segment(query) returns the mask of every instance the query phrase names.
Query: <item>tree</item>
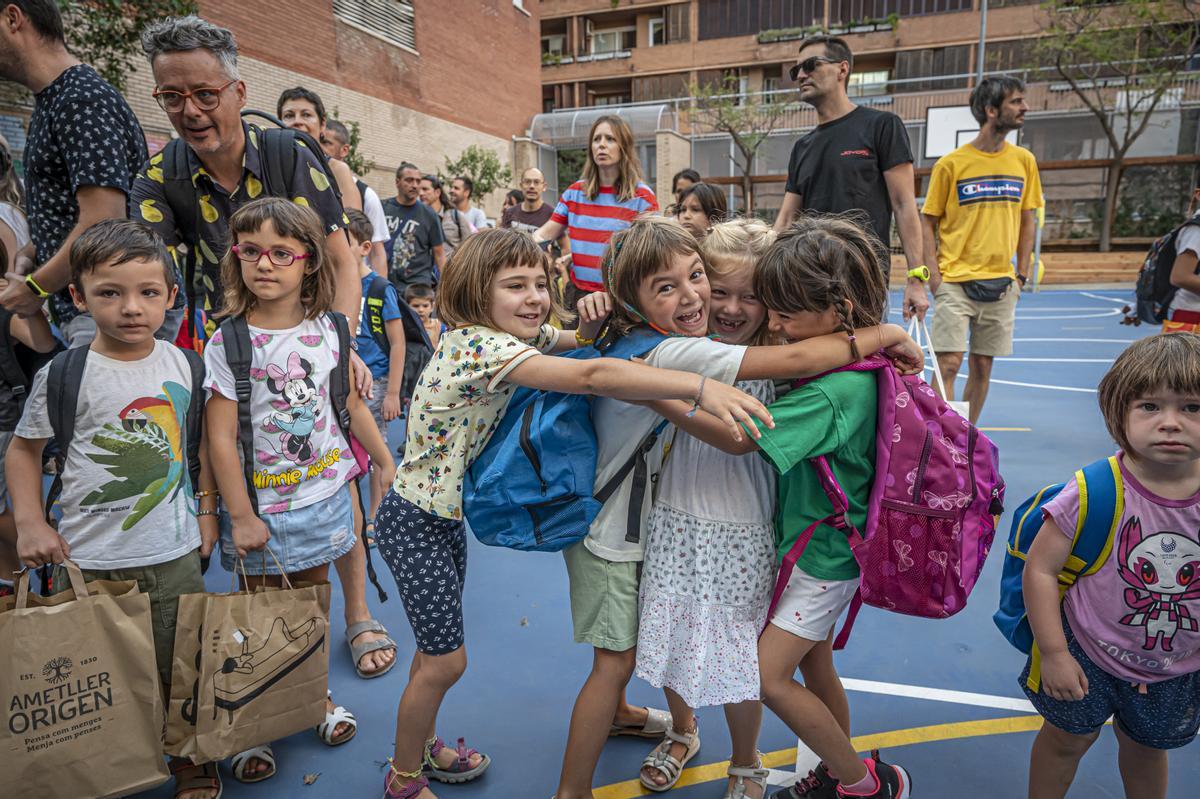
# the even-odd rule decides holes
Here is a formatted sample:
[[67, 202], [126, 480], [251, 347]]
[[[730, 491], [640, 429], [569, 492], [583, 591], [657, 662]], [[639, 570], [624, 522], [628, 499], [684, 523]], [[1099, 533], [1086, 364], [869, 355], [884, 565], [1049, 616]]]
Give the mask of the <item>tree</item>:
[[63, 17], [68, 48], [80, 59], [90, 64], [119, 91], [125, 91], [127, 73], [137, 70], [136, 63], [141, 57], [140, 35], [145, 25], [163, 18], [197, 13], [198, 7], [194, 0], [58, 0]]
[[1048, 0], [1043, 5], [1046, 36], [1038, 41], [1033, 50], [1039, 64], [1050, 64], [1097, 119], [1108, 142], [1111, 156], [1100, 227], [1100, 251], [1109, 251], [1126, 156], [1147, 125], [1200, 43], [1197, 0], [1130, 0], [1117, 4], [1085, 0]]
[[470, 145], [462, 152], [457, 160], [452, 161], [447, 157], [445, 161], [445, 168], [442, 178], [447, 182], [461, 175], [470, 178], [474, 185], [472, 196], [477, 202], [497, 188], [508, 185], [512, 179], [512, 172], [510, 167], [503, 165], [495, 152], [476, 145]]
[[739, 78], [734, 75], [727, 75], [718, 83], [692, 84], [689, 89], [693, 104], [692, 108], [693, 122], [729, 135], [741, 158], [730, 156], [741, 174], [743, 198], [746, 213], [750, 214], [754, 209], [752, 176], [757, 155], [761, 147], [794, 107], [782, 102], [773, 101], [760, 95], [739, 95]]
[[342, 122], [346, 127], [349, 139], [348, 143], [349, 151], [343, 160], [354, 173], [360, 176], [364, 176], [374, 169], [375, 165], [374, 160], [369, 160], [360, 152], [361, 140], [361, 127], [359, 122], [340, 119], [336, 106], [331, 115], [332, 119]]

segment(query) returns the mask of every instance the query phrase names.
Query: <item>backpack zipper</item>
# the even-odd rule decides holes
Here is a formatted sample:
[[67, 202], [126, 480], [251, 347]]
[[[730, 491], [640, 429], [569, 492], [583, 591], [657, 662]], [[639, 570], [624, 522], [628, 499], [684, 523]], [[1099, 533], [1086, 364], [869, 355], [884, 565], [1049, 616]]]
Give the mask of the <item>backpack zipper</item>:
[[533, 467], [539, 481], [543, 496], [547, 493], [548, 487], [541, 473], [540, 461], [532, 443], [530, 432], [532, 425], [534, 411], [536, 402], [532, 402], [523, 412], [519, 438], [520, 447]]
[[921, 491], [928, 462], [932, 446], [932, 434], [927, 430], [918, 464], [918, 469], [914, 481], [912, 491], [912, 502], [915, 504], [920, 504]]

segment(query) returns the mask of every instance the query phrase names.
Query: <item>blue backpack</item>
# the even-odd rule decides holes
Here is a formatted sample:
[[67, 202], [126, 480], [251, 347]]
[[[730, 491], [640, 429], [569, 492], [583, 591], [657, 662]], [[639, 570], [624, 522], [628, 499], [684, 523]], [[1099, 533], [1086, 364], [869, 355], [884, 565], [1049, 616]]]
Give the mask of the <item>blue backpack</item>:
[[[1069, 558], [1058, 576], [1060, 601], [1079, 578], [1096, 573], [1110, 556], [1119, 522], [1124, 513], [1124, 486], [1117, 458], [1113, 456], [1092, 463], [1077, 471], [1074, 478], [1079, 492], [1080, 510]], [[1019, 650], [1033, 657], [1028, 682], [1031, 690], [1038, 691], [1040, 683], [1040, 657], [1027, 616], [1023, 593], [1023, 571], [1028, 551], [1043, 522], [1042, 508], [1064, 488], [1064, 484], [1055, 484], [1043, 488], [1023, 503], [1014, 515], [1003, 569], [999, 607], [992, 619], [1007, 639]]]
[[[594, 491], [598, 445], [591, 417], [591, 396], [518, 388], [511, 398], [504, 415], [485, 448], [467, 470], [463, 491], [465, 516], [473, 533], [484, 544], [529, 551], [560, 551], [584, 538], [604, 502], [613, 494], [631, 472], [635, 475], [630, 507], [639, 511], [630, 515], [631, 528], [626, 537], [636, 541], [640, 535], [640, 509], [647, 485], [646, 457], [668, 422], [662, 421], [643, 440], [635, 452], [603, 487]], [[661, 334], [640, 327], [604, 346], [580, 348], [563, 356], [585, 359], [604, 356], [629, 359], [647, 354], [666, 338]]]

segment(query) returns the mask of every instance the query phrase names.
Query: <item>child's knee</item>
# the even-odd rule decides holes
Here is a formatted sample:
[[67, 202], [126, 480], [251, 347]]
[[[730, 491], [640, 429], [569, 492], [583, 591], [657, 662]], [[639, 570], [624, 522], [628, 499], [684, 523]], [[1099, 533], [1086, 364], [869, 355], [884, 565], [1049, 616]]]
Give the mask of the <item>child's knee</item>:
[[1063, 758], [1079, 758], [1083, 756], [1099, 736], [1100, 730], [1085, 734], [1074, 734], [1065, 731], [1046, 721], [1039, 734], [1039, 741], [1055, 756]]
[[607, 681], [618, 682], [623, 685], [631, 679], [634, 672], [636, 660], [636, 650], [631, 648], [623, 651], [596, 649], [593, 667], [593, 671], [599, 676]]
[[423, 655], [421, 664], [416, 676], [420, 679], [427, 681], [443, 691], [454, 685], [463, 675], [467, 667], [467, 659], [465, 648], [460, 647], [450, 653], [438, 655]]

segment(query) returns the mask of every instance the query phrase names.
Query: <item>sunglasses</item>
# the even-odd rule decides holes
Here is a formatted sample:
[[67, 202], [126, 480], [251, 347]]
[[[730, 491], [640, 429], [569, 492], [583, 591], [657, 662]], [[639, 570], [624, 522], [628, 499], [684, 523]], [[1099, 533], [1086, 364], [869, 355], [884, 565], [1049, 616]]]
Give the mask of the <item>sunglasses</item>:
[[210, 111], [215, 109], [219, 106], [221, 92], [238, 81], [234, 79], [219, 87], [202, 87], [189, 91], [183, 92], [168, 90], [155, 89], [152, 96], [166, 113], [177, 113], [183, 111], [186, 101], [190, 98], [197, 108], [204, 111]]
[[801, 73], [808, 74], [813, 73], [820, 64], [833, 63], [840, 63], [833, 59], [823, 56], [812, 56], [795, 64], [790, 68], [789, 73], [790, 78], [793, 82], [797, 82]]
[[231, 249], [238, 259], [244, 262], [257, 264], [265, 253], [272, 264], [282, 267], [289, 266], [296, 261], [310, 258], [310, 253], [296, 254], [284, 248], [273, 248], [267, 251], [253, 244], [245, 244], [243, 245], [233, 245]]

